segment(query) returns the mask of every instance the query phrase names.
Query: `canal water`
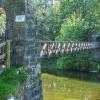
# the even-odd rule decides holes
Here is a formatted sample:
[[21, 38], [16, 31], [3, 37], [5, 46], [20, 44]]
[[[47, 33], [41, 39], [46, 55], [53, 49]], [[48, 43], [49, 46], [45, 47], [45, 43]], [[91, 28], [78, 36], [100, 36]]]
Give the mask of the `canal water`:
[[65, 73], [50, 74], [44, 73], [42, 75], [42, 80], [43, 84], [42, 82], [43, 88], [43, 100], [100, 100], [100, 76], [99, 74], [95, 74], [79, 73], [75, 73], [71, 72], [69, 73], [67, 72]]

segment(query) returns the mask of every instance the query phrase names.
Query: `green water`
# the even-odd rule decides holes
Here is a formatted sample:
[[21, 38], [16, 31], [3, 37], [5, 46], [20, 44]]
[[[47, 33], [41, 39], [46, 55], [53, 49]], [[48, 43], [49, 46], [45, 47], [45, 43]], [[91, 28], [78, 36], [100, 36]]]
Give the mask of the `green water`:
[[74, 74], [76, 73], [69, 75], [61, 75], [63, 74], [59, 75], [47, 74], [42, 74], [43, 90], [43, 100], [100, 100], [100, 76], [98, 75], [94, 75], [84, 74], [86, 75], [80, 74]]

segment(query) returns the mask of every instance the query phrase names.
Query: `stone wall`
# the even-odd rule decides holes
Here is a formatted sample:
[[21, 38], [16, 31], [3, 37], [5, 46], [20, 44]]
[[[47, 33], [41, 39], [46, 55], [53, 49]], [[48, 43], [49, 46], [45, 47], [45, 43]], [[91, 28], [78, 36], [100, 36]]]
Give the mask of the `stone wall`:
[[92, 34], [91, 39], [92, 42], [97, 42], [98, 43], [97, 47], [98, 45], [99, 47], [98, 49], [93, 49], [95, 50], [91, 51], [92, 53], [92, 57], [95, 59], [93, 60], [100, 61], [100, 40], [100, 35], [98, 34]]

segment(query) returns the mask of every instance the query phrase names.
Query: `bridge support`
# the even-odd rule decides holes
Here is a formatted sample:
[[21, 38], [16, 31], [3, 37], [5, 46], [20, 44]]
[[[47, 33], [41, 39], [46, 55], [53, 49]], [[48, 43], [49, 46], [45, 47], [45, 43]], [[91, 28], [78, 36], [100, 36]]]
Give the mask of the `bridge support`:
[[25, 92], [22, 96], [17, 99], [20, 100], [42, 100], [42, 94], [41, 71], [40, 71], [41, 69], [38, 58], [39, 57], [38, 46], [36, 42], [37, 40], [37, 36], [36, 38], [37, 32], [37, 22], [35, 10], [35, 5], [32, 0], [7, 0], [6, 6], [7, 8], [7, 12], [6, 10], [7, 16], [7, 28], [8, 38], [10, 38], [12, 42], [11, 45], [11, 64], [14, 65], [22, 65], [28, 69], [29, 69], [31, 74], [29, 75], [27, 83], [25, 87]]
[[94, 60], [99, 61], [100, 61], [100, 36], [99, 34], [92, 34], [91, 39], [92, 42], [97, 42], [98, 43], [97, 46], [99, 46], [99, 48], [95, 49], [92, 51], [92, 55], [94, 59]]

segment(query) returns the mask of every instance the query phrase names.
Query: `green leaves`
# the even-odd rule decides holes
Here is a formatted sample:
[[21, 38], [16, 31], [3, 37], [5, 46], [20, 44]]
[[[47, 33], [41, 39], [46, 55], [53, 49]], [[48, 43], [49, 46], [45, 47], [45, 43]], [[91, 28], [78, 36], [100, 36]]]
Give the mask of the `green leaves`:
[[27, 77], [27, 72], [23, 69], [22, 71], [21, 69], [19, 73], [17, 73], [17, 69], [12, 69], [14, 68], [10, 69], [6, 69], [1, 75], [0, 78], [0, 100], [5, 100], [13, 94], [17, 93], [20, 85], [21, 84], [25, 81]]
[[73, 55], [62, 56], [64, 57], [59, 57], [57, 61], [57, 68], [61, 70], [68, 69], [73, 67], [74, 61], [75, 59], [72, 57], [75, 55], [71, 54]]
[[[57, 40], [58, 41], [88, 41], [88, 39], [91, 35], [92, 32], [100, 32], [100, 4], [99, 0], [60, 0], [60, 4], [57, 6], [56, 6], [50, 10], [52, 8], [46, 9], [46, 18], [45, 16], [43, 21], [42, 19], [42, 23], [45, 24], [44, 27], [42, 25], [42, 32], [45, 33], [49, 34], [48, 36], [51, 40], [52, 38], [50, 37], [54, 37], [53, 39]], [[90, 53], [86, 52], [82, 53], [80, 53], [75, 55], [75, 54], [63, 56], [64, 57], [59, 57], [57, 60], [57, 64], [56, 64], [58, 69], [69, 68], [75, 68], [81, 70], [83, 70], [87, 68], [87, 70], [93, 67], [95, 62], [92, 58]], [[47, 30], [48, 28], [46, 27], [49, 27], [49, 30]], [[97, 67], [97, 64], [94, 65]], [[52, 63], [54, 63], [53, 60]], [[53, 14], [52, 12], [53, 10]], [[51, 20], [52, 19], [54, 20]]]
[[[93, 59], [92, 60], [90, 52], [80, 52], [82, 53], [72, 54], [67, 54], [66, 56], [60, 57], [59, 57], [57, 61], [57, 65], [58, 69], [65, 70], [69, 69], [73, 70], [82, 71], [88, 71], [92, 69], [92, 65], [94, 64]], [[95, 67], [97, 67], [96, 64]]]
[[68, 19], [67, 17], [64, 23], [63, 22], [61, 29], [60, 33], [61, 33], [56, 39], [56, 40], [67, 41], [79, 41], [83, 39], [84, 38], [83, 34], [84, 36], [83, 32], [84, 34], [85, 30], [84, 23], [85, 25], [84, 18], [83, 20], [81, 16], [78, 17], [78, 16], [74, 14], [75, 15], [71, 15]]
[[[90, 34], [91, 36], [90, 32], [97, 31], [97, 32], [99, 31], [99, 27], [98, 27], [100, 24], [98, 18], [98, 17], [100, 14], [98, 10], [99, 7], [98, 6], [99, 3], [98, 0], [97, 1], [91, 0], [86, 1], [82, 0], [61, 0], [60, 3], [60, 14], [59, 20], [60, 18], [61, 24], [60, 35], [56, 37], [56, 40], [61, 41], [89, 41], [87, 40], [89, 36]], [[61, 57], [57, 60], [57, 64], [58, 68], [63, 69], [67, 69], [69, 68], [79, 70], [87, 70], [91, 69], [95, 62], [93, 60], [90, 54], [91, 53], [86, 52], [82, 52], [84, 53], [75, 54], [71, 55], [67, 55], [63, 57]], [[64, 19], [63, 21], [61, 20], [62, 18]], [[97, 66], [96, 64], [95, 66]]]
[[2, 8], [0, 8], [0, 35], [1, 37], [3, 33], [4, 34], [5, 33], [6, 25], [6, 15]]

